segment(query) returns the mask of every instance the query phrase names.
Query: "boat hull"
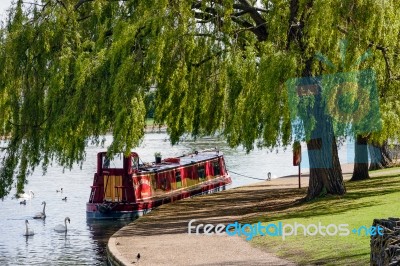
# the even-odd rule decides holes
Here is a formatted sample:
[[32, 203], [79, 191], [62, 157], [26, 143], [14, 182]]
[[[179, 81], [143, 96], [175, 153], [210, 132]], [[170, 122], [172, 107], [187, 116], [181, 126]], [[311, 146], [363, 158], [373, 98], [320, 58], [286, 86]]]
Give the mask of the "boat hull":
[[152, 199], [135, 203], [112, 202], [98, 203], [87, 203], [86, 213], [88, 220], [112, 220], [135, 219], [148, 213], [152, 210], [161, 205], [191, 197], [214, 193], [225, 190], [230, 186], [231, 180], [229, 176], [216, 183], [204, 185], [199, 187], [188, 190], [184, 190], [177, 193], [172, 193], [172, 194], [160, 199]]

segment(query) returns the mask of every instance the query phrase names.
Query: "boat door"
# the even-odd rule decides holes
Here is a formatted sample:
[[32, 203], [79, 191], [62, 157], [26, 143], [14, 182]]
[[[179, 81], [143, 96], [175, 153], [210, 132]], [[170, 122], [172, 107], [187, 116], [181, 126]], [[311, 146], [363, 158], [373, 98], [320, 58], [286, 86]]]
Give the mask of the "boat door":
[[122, 187], [122, 176], [115, 175], [111, 175], [105, 172], [104, 177], [104, 185], [105, 183], [104, 190], [104, 199], [107, 201], [111, 201], [116, 202], [121, 201], [122, 197], [122, 191], [119, 190], [120, 187]]
[[102, 159], [102, 169], [104, 189], [104, 200], [109, 201], [116, 202], [122, 200], [122, 191], [118, 188], [122, 188], [123, 169], [123, 157], [117, 155], [113, 158], [110, 158], [103, 154]]

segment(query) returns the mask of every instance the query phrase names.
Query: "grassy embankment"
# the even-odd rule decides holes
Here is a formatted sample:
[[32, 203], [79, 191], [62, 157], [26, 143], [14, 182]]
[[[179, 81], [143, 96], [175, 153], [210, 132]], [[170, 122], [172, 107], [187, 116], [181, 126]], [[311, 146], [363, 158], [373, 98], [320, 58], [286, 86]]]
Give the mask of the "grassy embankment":
[[154, 119], [152, 118], [146, 118], [146, 125], [147, 127], [151, 127], [154, 126]]
[[[371, 226], [374, 218], [400, 217], [400, 174], [393, 174], [393, 168], [371, 172], [372, 179], [362, 181], [346, 183], [347, 193], [342, 197], [330, 197], [319, 199], [282, 210], [269, 212], [248, 222], [262, 221], [264, 225], [268, 223], [277, 223], [281, 221], [285, 224], [289, 223], [293, 225], [296, 222], [306, 225], [319, 223], [323, 225], [334, 224], [347, 224], [350, 231], [361, 226]], [[361, 236], [350, 232], [349, 236], [306, 236], [302, 235], [294, 236], [288, 236], [284, 241], [281, 237], [261, 236], [256, 237], [250, 242], [256, 246], [302, 265], [369, 265], [370, 253], [370, 236], [365, 236], [364, 230]]]

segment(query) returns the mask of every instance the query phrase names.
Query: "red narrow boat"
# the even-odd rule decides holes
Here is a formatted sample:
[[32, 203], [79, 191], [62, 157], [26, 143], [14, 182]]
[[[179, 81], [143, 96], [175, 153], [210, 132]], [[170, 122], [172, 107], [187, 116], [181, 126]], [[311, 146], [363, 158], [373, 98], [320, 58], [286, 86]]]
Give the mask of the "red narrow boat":
[[139, 163], [140, 159], [137, 153], [132, 152], [129, 157], [117, 156], [110, 160], [104, 152], [98, 153], [97, 160], [97, 173], [95, 173], [89, 200], [87, 204], [87, 219], [132, 219], [147, 213], [157, 206], [197, 195], [211, 193], [223, 190], [232, 182], [226, 168], [222, 153], [216, 150], [208, 150], [173, 158], [169, 158], [152, 163]]

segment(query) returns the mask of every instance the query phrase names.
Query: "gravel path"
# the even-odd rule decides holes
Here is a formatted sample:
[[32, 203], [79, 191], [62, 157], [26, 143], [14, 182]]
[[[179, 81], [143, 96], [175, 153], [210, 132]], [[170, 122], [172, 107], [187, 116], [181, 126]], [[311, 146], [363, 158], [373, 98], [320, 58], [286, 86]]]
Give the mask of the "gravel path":
[[[196, 219], [195, 225], [209, 223], [215, 225], [219, 223], [227, 224], [263, 213], [273, 208], [284, 208], [297, 204], [297, 200], [305, 195], [308, 182], [308, 177], [305, 173], [302, 177], [302, 189], [298, 190], [298, 177], [286, 177], [275, 179], [271, 181], [266, 181], [213, 194], [180, 201], [164, 205], [126, 226], [113, 235], [108, 242], [108, 252], [110, 257], [116, 265], [236, 265], [296, 265], [291, 262], [277, 257], [272, 254], [251, 246], [246, 240], [238, 236], [216, 235], [195, 235], [195, 228], [190, 236], [188, 232], [188, 222], [192, 219]], [[343, 165], [342, 170], [345, 179], [350, 179], [353, 165]], [[278, 194], [270, 192], [267, 190], [288, 188]], [[136, 258], [140, 252], [140, 261]]]

